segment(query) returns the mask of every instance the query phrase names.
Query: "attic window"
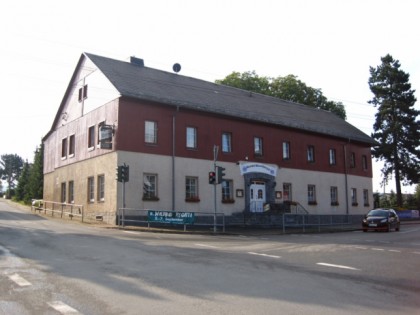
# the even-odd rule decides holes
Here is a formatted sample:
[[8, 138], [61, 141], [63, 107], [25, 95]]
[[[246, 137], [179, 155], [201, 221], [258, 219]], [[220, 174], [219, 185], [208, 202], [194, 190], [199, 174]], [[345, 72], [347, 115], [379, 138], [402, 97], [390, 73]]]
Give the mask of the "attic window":
[[79, 89], [78, 100], [80, 102], [81, 102], [88, 97], [87, 96], [88, 87], [89, 86], [85, 85]]

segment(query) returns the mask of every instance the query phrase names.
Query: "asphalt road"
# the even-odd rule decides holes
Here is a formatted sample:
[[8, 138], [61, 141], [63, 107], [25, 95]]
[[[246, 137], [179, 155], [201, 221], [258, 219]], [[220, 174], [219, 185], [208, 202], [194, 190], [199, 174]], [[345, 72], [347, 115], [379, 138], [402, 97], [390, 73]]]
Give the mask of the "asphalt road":
[[14, 315], [37, 314], [160, 314], [356, 314], [420, 314], [420, 224], [403, 225], [400, 232], [350, 232], [298, 235], [201, 235], [156, 233], [118, 230], [42, 217], [0, 199], [0, 314]]

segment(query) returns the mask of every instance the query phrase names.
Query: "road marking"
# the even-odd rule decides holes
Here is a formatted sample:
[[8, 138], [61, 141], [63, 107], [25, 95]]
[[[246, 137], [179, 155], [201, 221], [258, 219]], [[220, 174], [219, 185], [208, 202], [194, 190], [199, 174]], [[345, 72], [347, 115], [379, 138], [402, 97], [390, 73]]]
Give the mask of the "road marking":
[[28, 286], [33, 285], [25, 279], [19, 275], [18, 274], [14, 274], [9, 276], [10, 279], [20, 286]]
[[342, 269], [355, 270], [361, 270], [353, 267], [341, 265], [338, 265], [325, 263], [319, 262], [321, 263], [317, 263], [317, 265], [321, 265], [322, 266], [338, 268]]
[[392, 252], [401, 253], [401, 251], [399, 250], [389, 250], [387, 251]]
[[265, 257], [276, 258], [276, 259], [281, 258], [281, 256], [271, 255], [260, 253], [252, 252], [248, 252], [248, 254], [261, 256]]
[[55, 301], [51, 302], [48, 302], [48, 305], [53, 308], [61, 314], [66, 315], [82, 314], [77, 311], [77, 310], [64, 303], [60, 301]]
[[196, 243], [198, 244], [194, 244], [197, 246], [211, 248], [218, 248], [218, 247], [210, 245], [202, 244]]
[[367, 247], [355, 246], [354, 248], [358, 249], [367, 250], [368, 248]]
[[131, 231], [123, 231], [124, 233], [133, 234], [139, 234], [139, 232]]
[[384, 251], [384, 249], [380, 248], [371, 248], [371, 250], [378, 251]]
[[420, 252], [413, 252], [413, 254], [419, 254], [420, 256]]

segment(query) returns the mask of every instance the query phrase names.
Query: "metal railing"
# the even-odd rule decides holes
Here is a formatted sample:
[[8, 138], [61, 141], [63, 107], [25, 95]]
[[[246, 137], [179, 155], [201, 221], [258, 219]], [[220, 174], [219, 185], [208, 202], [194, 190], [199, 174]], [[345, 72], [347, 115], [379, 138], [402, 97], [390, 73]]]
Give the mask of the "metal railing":
[[356, 228], [361, 226], [363, 215], [328, 215], [290, 214], [284, 214], [282, 217], [282, 224], [283, 234], [285, 234], [287, 228], [292, 228], [296, 231], [302, 229], [302, 232], [312, 231], [316, 231], [321, 232], [322, 229], [335, 228], [348, 228], [352, 227]]
[[222, 232], [225, 232], [225, 217], [224, 213], [214, 213], [194, 212], [194, 223], [179, 224], [169, 223], [150, 221], [148, 218], [148, 212], [150, 209], [119, 208], [117, 215], [117, 225], [123, 228], [126, 226], [144, 226], [150, 229], [152, 226], [156, 227], [169, 226], [174, 227], [179, 226], [183, 226], [184, 231], [187, 231], [187, 226], [193, 227], [204, 227], [221, 228]]
[[79, 205], [73, 204], [41, 200], [33, 200], [32, 203], [31, 210], [35, 212], [37, 211], [42, 212], [42, 211], [46, 214], [50, 213], [52, 217], [58, 216], [62, 219], [64, 215], [72, 219], [75, 217], [80, 217], [81, 221], [84, 222], [84, 210], [83, 205]]

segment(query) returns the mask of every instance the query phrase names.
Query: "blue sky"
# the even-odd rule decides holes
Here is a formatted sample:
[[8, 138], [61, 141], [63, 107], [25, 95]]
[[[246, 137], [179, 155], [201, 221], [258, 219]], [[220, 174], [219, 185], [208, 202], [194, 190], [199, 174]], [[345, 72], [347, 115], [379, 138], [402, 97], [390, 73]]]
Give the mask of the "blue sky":
[[[183, 66], [180, 74], [211, 81], [222, 78], [234, 71], [256, 71], [258, 75], [275, 77], [293, 74], [308, 85], [322, 90], [325, 97], [345, 104], [349, 122], [368, 134], [372, 132], [375, 109], [366, 102], [373, 97], [368, 87], [369, 66], [379, 66], [381, 57], [388, 53], [400, 61], [403, 70], [409, 74], [413, 89], [420, 91], [420, 18], [420, 1], [411, 0], [357, 0], [353, 1], [325, 0], [262, 0], [254, 1], [244, 0], [182, 1], [170, 0], [101, 2], [85, 0], [62, 1], [44, 0], [17, 0], [0, 2], [1, 19], [0, 78], [3, 101], [0, 105], [1, 129], [0, 154], [15, 153], [32, 162], [34, 151], [50, 128], [71, 76], [82, 51], [127, 61], [131, 55], [145, 59], [145, 65], [172, 72], [172, 65], [177, 62]], [[374, 163], [374, 191], [384, 191], [380, 186], [380, 163]], [[391, 181], [385, 190], [396, 189]], [[410, 187], [403, 187], [403, 192], [412, 191]]]

